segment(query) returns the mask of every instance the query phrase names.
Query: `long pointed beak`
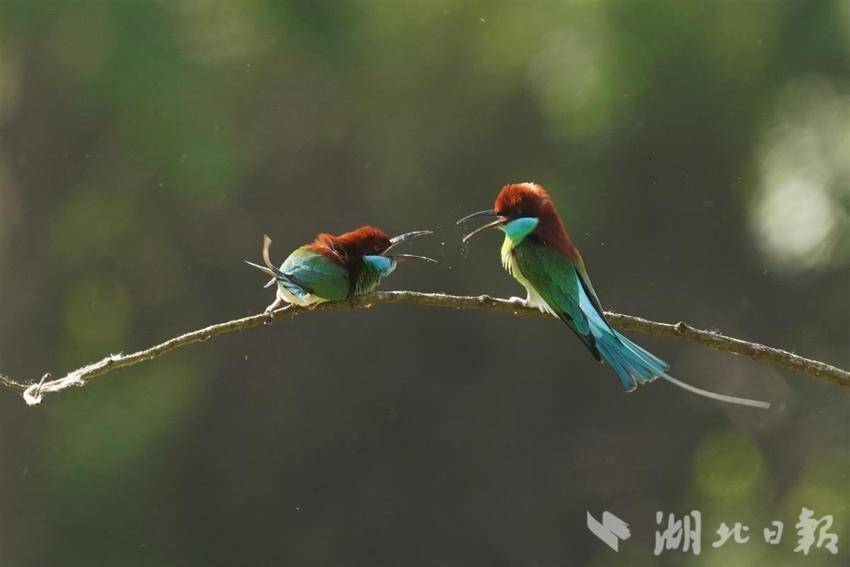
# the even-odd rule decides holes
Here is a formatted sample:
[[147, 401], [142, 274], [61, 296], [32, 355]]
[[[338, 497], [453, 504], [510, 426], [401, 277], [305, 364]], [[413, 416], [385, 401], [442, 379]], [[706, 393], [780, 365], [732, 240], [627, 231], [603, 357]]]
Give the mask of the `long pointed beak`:
[[466, 216], [456, 222], [456, 225], [459, 225], [469, 220], [482, 217], [493, 217], [497, 216], [495, 210], [490, 209], [477, 212]]
[[433, 263], [438, 263], [438, 260], [428, 257], [419, 255], [407, 254], [394, 254], [390, 256], [397, 260], [418, 259], [426, 261]]
[[484, 217], [491, 218], [496, 217], [495, 220], [480, 227], [463, 237], [462, 242], [465, 243], [476, 235], [488, 229], [496, 227], [508, 221], [507, 217], [498, 216], [494, 210], [484, 210], [467, 216], [459, 220], [456, 224], [460, 224], [472, 219]]
[[433, 231], [427, 230], [421, 230], [419, 231], [414, 231], [402, 234], [394, 237], [390, 239], [390, 246], [381, 254], [386, 256], [391, 249], [405, 241], [408, 240], [428, 235], [433, 234]]

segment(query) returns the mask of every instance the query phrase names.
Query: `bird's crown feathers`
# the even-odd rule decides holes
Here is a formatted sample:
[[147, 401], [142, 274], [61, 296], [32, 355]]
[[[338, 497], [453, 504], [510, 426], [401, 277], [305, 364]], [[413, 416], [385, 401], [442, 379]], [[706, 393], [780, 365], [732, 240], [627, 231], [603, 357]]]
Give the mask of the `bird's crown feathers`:
[[391, 244], [390, 238], [380, 229], [369, 226], [364, 226], [357, 229], [337, 236], [327, 233], [320, 233], [310, 246], [316, 251], [327, 255], [332, 254], [344, 262], [354, 256], [378, 255], [384, 252]]
[[505, 185], [501, 190], [495, 202], [494, 208], [497, 214], [513, 218], [526, 217], [540, 217], [549, 212], [556, 214], [550, 197], [543, 187], [535, 183], [526, 182]]
[[558, 214], [547, 191], [540, 185], [531, 182], [507, 184], [501, 190], [495, 201], [494, 208], [497, 215], [511, 219], [530, 217], [537, 218], [539, 222], [533, 233], [534, 237], [541, 243], [559, 251], [571, 259], [580, 259], [580, 254], [569, 238], [561, 218]]

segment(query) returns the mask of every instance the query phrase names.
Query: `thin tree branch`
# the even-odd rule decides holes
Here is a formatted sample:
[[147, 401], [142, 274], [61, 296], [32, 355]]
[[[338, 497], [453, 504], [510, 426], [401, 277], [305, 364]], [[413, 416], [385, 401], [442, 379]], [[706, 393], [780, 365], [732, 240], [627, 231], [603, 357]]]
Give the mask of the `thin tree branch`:
[[[254, 315], [212, 325], [174, 337], [147, 349], [128, 354], [112, 354], [98, 361], [73, 371], [58, 379], [52, 379], [48, 373], [37, 383], [25, 384], [0, 374], [0, 385], [19, 391], [28, 405], [35, 405], [41, 402], [45, 393], [58, 392], [72, 386], [82, 386], [92, 379], [118, 368], [134, 365], [160, 356], [193, 343], [207, 340], [215, 336], [236, 331], [241, 331], [295, 316], [312, 309], [290, 306], [265, 314]], [[652, 335], [679, 338], [722, 351], [746, 356], [845, 387], [850, 387], [850, 372], [822, 362], [805, 358], [783, 350], [726, 336], [713, 331], [701, 330], [682, 322], [674, 324], [657, 322], [633, 316], [607, 312], [606, 317], [613, 326], [625, 331], [636, 331]], [[486, 296], [460, 296], [437, 293], [424, 293], [404, 291], [389, 291], [359, 296], [349, 301], [320, 304], [311, 310], [319, 311], [337, 309], [368, 309], [375, 305], [404, 304], [461, 310], [481, 310], [542, 317], [551, 317], [520, 302]]]

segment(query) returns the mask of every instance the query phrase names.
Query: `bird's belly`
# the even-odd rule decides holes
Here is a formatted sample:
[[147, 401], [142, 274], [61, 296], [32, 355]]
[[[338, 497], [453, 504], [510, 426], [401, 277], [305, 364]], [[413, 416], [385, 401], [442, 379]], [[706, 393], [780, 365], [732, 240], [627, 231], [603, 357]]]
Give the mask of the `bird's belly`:
[[302, 296], [297, 296], [293, 294], [281, 285], [278, 285], [278, 296], [282, 298], [289, 303], [302, 307], [306, 307], [327, 301], [324, 299], [312, 294], [306, 294]]
[[543, 312], [554, 315], [553, 311], [524, 276], [517, 263], [516, 257], [513, 252], [513, 246], [510, 240], [506, 237], [501, 251], [502, 263], [506, 271], [513, 277], [526, 289], [527, 293], [526, 305], [530, 307], [536, 308]]

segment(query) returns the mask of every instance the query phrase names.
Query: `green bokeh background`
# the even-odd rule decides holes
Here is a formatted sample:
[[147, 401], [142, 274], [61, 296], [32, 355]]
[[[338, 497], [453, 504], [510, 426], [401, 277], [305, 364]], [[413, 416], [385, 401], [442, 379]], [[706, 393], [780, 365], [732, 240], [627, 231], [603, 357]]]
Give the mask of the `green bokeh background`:
[[[850, 362], [850, 2], [689, 3], [669, 2], [237, 2], [0, 2], [0, 370], [20, 379], [67, 371], [112, 352], [135, 350], [191, 328], [260, 311], [273, 297], [241, 259], [257, 259], [263, 232], [273, 236], [275, 259], [322, 231], [339, 232], [370, 222], [392, 233], [429, 227], [438, 233], [410, 247], [442, 263], [402, 265], [383, 288], [513, 296], [521, 290], [500, 268], [495, 233], [462, 248], [455, 218], [488, 207], [504, 182], [534, 180], [547, 186], [582, 252], [606, 307], [663, 321], [683, 320], [849, 367]], [[773, 402], [770, 412], [720, 405], [658, 383], [625, 396], [610, 369], [598, 366], [559, 323], [399, 306], [361, 312], [329, 311], [203, 343], [55, 396], [31, 410], [11, 391], [0, 392], [0, 564], [5, 565], [753, 565], [842, 565], [850, 560], [850, 394], [836, 386], [682, 342], [642, 336], [633, 337], [671, 362], [676, 375], [698, 386]], [[656, 510], [682, 514], [703, 511], [702, 554], [653, 553]], [[833, 515], [841, 554], [793, 552], [801, 507]], [[585, 530], [588, 509], [598, 518], [607, 509], [629, 522], [633, 535], [616, 555]], [[720, 522], [748, 524], [751, 542], [712, 549]], [[786, 523], [781, 545], [766, 545], [760, 532], [775, 519]]]

